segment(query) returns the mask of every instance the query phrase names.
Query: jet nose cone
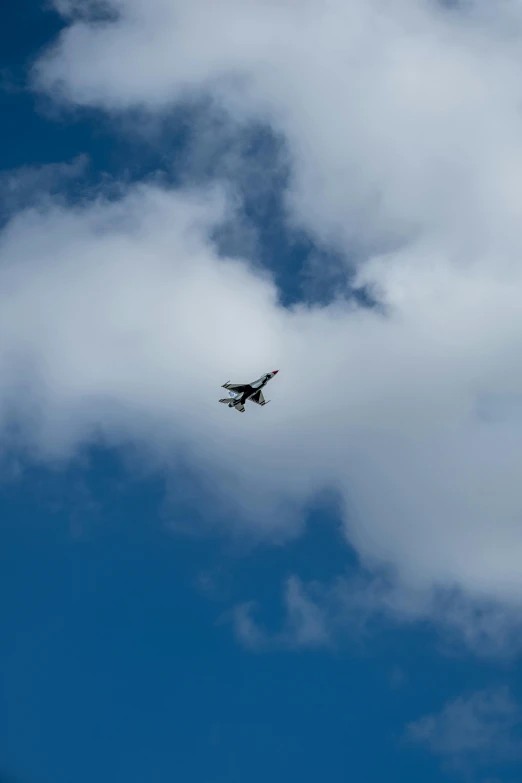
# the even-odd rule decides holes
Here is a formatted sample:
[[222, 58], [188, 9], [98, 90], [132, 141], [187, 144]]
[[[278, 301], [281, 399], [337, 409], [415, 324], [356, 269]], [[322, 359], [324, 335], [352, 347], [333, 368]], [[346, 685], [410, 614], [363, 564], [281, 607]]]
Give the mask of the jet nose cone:
[[276, 375], [279, 371], [280, 370], [275, 370], [274, 372], [273, 370], [273, 375]]

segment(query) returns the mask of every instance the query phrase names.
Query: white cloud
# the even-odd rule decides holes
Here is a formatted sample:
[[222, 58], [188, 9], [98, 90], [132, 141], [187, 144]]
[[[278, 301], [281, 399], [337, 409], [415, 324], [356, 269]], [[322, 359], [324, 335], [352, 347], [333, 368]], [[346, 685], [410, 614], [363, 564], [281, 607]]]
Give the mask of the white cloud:
[[[374, 243], [376, 236], [398, 238], [419, 232], [448, 240], [481, 229], [501, 236], [508, 227], [517, 234], [519, 184], [512, 165], [520, 159], [518, 95], [522, 62], [519, 49], [520, 9], [515, 1], [499, 5], [492, 20], [485, 1], [467, 5], [463, 11], [449, 10], [429, 0], [403, 0], [390, 6], [381, 2], [296, 0], [226, 0], [218, 5], [209, 0], [186, 3], [173, 0], [122, 0], [105, 4], [119, 12], [118, 22], [90, 24], [82, 17], [63, 34], [58, 49], [41, 63], [35, 74], [40, 85], [75, 101], [115, 109], [137, 106], [163, 110], [195, 89], [211, 91], [229, 106], [236, 117], [259, 116], [269, 121], [288, 138], [295, 164], [293, 201], [298, 217], [322, 235], [345, 242], [347, 237]], [[90, 4], [61, 1], [60, 8], [85, 9]], [[491, 215], [486, 225], [477, 225], [477, 211]]]
[[517, 738], [521, 721], [520, 709], [513, 700], [507, 688], [491, 688], [459, 697], [446, 705], [440, 713], [425, 717], [410, 725], [407, 732], [409, 740], [424, 745], [434, 753], [443, 757], [457, 766], [467, 768], [470, 764], [500, 762], [520, 757], [520, 744]]
[[[115, 112], [136, 106], [157, 114], [197, 90], [210, 92], [238, 122], [257, 117], [284, 136], [293, 168], [288, 203], [292, 219], [348, 257], [355, 247], [366, 254], [358, 269], [359, 280], [376, 288], [388, 311], [386, 316], [337, 302], [326, 308], [279, 309], [274, 286], [243, 263], [219, 260], [208, 240], [209, 228], [223, 213], [212, 199], [150, 187], [131, 190], [121, 201], [22, 213], [3, 234], [0, 247], [0, 332], [4, 412], [18, 406], [38, 423], [28, 429], [41, 448], [56, 452], [74, 446], [100, 425], [115, 439], [138, 439], [165, 458], [179, 449], [209, 477], [235, 524], [251, 523], [271, 536], [297, 529], [301, 505], [322, 486], [336, 484], [346, 500], [346, 534], [368, 568], [391, 565], [403, 606], [436, 588], [456, 588], [475, 600], [498, 602], [511, 618], [522, 587], [522, 375], [519, 358], [522, 341], [521, 301], [522, 117], [520, 107], [522, 6], [514, 0], [490, 7], [479, 1], [449, 10], [429, 0], [402, 0], [391, 5], [372, 0], [238, 0], [178, 2], [171, 0], [116, 0], [107, 4], [119, 17], [110, 23], [88, 22], [90, 4], [61, 0], [58, 7], [73, 15], [55, 50], [37, 65], [36, 78], [41, 89]], [[275, 368], [282, 369], [270, 390], [277, 402], [239, 417], [215, 403], [217, 383], [242, 379]], [[433, 601], [421, 599], [423, 611], [433, 611]]]

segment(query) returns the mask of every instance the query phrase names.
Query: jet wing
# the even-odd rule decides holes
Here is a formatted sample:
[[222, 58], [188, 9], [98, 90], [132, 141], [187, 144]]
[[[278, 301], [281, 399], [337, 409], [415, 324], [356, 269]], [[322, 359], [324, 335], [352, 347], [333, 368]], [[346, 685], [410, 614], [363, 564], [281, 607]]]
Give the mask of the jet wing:
[[263, 406], [268, 403], [266, 402], [264, 398], [263, 394], [261, 390], [257, 392], [249, 398], [250, 400], [251, 401], [262, 406]]
[[225, 388], [229, 390], [234, 391], [241, 393], [245, 390], [245, 385], [237, 384], [232, 384], [229, 382], [224, 383], [221, 388]]

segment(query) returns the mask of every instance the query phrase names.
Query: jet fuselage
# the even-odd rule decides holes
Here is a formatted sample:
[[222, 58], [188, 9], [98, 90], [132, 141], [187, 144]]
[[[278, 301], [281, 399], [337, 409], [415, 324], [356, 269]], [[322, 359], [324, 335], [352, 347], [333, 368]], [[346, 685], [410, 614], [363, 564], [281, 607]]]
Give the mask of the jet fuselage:
[[266, 405], [267, 401], [263, 398], [262, 390], [266, 385], [278, 372], [277, 370], [270, 373], [266, 373], [254, 382], [246, 384], [236, 384], [228, 382], [222, 385], [229, 390], [229, 400], [225, 399], [220, 400], [221, 403], [227, 403], [229, 407], [232, 407], [241, 412], [244, 412], [246, 401], [250, 399], [254, 402], [262, 406]]
[[251, 396], [264, 387], [273, 376], [271, 373], [263, 376], [256, 381], [250, 384], [246, 384], [243, 392], [240, 398], [241, 404], [244, 404], [247, 400]]

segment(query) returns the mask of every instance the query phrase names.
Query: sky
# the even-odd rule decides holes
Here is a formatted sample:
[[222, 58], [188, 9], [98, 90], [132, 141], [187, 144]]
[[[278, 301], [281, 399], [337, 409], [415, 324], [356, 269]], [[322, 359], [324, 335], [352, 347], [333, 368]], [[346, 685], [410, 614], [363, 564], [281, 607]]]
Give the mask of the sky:
[[[521, 327], [522, 7], [519, 1], [342, 0], [19, 0], [4, 11], [0, 28], [0, 586], [0, 780], [12, 783], [142, 783], [252, 783], [325, 780], [329, 783], [519, 783], [522, 779], [522, 568], [522, 416]], [[248, 406], [242, 416], [218, 403], [222, 383], [251, 381], [274, 368], [280, 371], [267, 388], [268, 407]]]

